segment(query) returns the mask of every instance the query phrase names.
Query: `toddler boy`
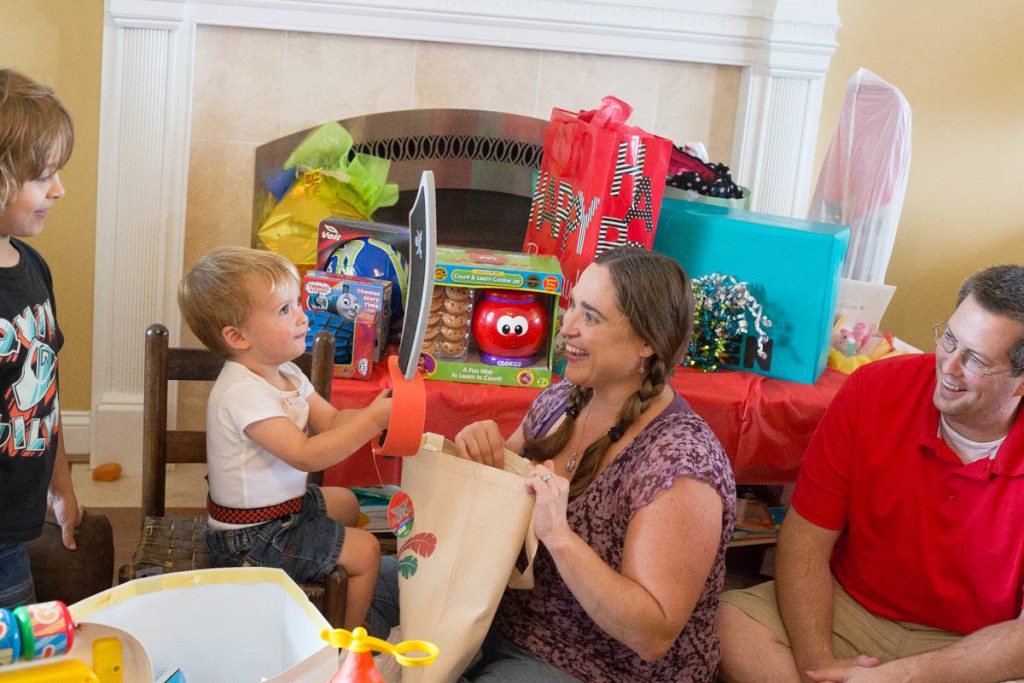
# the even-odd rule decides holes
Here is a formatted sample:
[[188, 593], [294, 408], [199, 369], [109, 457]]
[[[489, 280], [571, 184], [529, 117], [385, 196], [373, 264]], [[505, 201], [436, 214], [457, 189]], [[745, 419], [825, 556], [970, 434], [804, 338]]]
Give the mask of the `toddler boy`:
[[293, 361], [304, 353], [308, 322], [298, 303], [300, 283], [296, 267], [275, 253], [238, 247], [218, 248], [199, 260], [183, 278], [178, 291], [179, 305], [190, 329], [210, 349], [227, 360], [211, 392], [207, 408], [208, 524], [205, 536], [213, 563], [219, 566], [271, 566], [283, 569], [297, 582], [319, 580], [339, 565], [349, 574], [345, 629], [361, 626], [371, 600], [380, 562], [380, 545], [371, 533], [355, 528], [359, 512], [355, 495], [347, 489], [306, 484], [306, 473], [320, 471], [346, 458], [387, 426], [392, 403], [386, 390], [364, 409], [339, 411], [319, 395]]

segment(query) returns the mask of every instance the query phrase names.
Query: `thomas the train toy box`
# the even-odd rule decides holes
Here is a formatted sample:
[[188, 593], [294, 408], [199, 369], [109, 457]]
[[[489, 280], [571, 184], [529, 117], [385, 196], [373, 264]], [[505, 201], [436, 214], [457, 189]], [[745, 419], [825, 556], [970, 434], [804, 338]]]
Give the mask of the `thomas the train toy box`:
[[307, 351], [311, 350], [313, 337], [321, 330], [327, 330], [335, 336], [335, 357], [334, 376], [357, 379], [370, 379], [375, 361], [379, 361], [387, 344], [391, 306], [392, 283], [380, 280], [314, 271], [303, 276], [301, 305], [309, 321], [306, 343]]

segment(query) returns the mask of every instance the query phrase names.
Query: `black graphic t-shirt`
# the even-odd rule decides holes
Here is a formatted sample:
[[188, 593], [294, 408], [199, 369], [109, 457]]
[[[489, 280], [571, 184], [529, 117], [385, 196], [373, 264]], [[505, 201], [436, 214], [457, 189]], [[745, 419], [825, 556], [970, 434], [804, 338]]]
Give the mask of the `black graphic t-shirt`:
[[19, 264], [9, 268], [0, 268], [0, 544], [28, 541], [41, 534], [46, 507], [46, 495], [54, 462], [59, 424], [57, 354], [63, 344], [63, 336], [56, 322], [51, 272], [38, 251], [11, 237], [11, 244], [21, 253]]

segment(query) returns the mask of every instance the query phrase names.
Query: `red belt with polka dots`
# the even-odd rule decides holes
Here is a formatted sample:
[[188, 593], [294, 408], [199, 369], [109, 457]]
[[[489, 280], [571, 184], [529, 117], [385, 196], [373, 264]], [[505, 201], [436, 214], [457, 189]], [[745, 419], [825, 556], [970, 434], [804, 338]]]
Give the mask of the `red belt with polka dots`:
[[224, 507], [213, 502], [208, 494], [206, 506], [207, 511], [211, 518], [219, 522], [230, 524], [256, 524], [271, 521], [292, 514], [300, 512], [302, 508], [303, 495], [274, 505], [264, 507], [243, 509]]

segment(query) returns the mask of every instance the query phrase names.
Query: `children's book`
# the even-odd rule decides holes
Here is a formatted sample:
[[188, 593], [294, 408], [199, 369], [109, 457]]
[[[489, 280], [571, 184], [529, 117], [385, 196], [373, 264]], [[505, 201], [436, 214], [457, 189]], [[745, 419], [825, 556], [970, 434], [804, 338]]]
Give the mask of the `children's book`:
[[351, 489], [356, 496], [360, 506], [360, 511], [367, 519], [365, 524], [360, 523], [361, 527], [372, 533], [389, 531], [389, 526], [387, 520], [387, 507], [391, 498], [400, 488], [395, 485], [378, 485], [380, 486], [355, 487]]

